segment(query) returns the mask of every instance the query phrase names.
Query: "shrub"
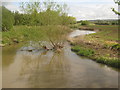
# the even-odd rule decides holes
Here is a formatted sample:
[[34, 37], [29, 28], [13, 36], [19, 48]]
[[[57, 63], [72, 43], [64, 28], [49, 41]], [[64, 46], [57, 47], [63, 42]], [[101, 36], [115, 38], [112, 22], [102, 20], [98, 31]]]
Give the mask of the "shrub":
[[112, 49], [115, 49], [120, 50], [120, 44], [116, 44], [112, 46]]
[[96, 60], [99, 64], [100, 63], [108, 65], [113, 67], [120, 68], [120, 60], [118, 59], [105, 57], [101, 56], [102, 57], [97, 57]]
[[2, 9], [2, 31], [6, 31], [10, 30], [13, 26], [14, 22], [14, 18], [12, 13], [7, 9], [3, 6], [1, 7]]
[[81, 25], [89, 25], [91, 23], [88, 21], [81, 21]]

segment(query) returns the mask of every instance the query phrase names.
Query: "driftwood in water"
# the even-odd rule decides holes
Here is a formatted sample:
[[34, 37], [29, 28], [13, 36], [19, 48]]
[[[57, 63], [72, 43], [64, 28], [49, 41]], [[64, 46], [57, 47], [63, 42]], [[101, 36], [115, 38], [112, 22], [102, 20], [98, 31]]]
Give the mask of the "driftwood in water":
[[47, 46], [43, 46], [44, 49], [49, 50], [51, 49], [47, 48]]

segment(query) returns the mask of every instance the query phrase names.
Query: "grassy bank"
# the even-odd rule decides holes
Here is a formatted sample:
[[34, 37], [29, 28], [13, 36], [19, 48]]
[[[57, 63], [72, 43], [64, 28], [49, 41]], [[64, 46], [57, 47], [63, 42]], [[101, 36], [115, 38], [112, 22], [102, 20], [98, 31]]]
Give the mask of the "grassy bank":
[[94, 60], [95, 61], [99, 63], [105, 64], [109, 66], [115, 67], [116, 68], [120, 68], [119, 65], [120, 67], [120, 60], [117, 58], [113, 57], [113, 58], [108, 56], [100, 55], [98, 55], [96, 51], [90, 48], [86, 48], [82, 46], [78, 45], [74, 45], [76, 46], [73, 46], [71, 50], [75, 52], [76, 52], [76, 54], [81, 56], [85, 56], [89, 58]]
[[93, 34], [88, 35], [84, 36], [84, 38], [80, 36], [72, 39], [71, 42], [73, 46], [72, 49], [74, 51], [79, 55], [87, 56], [88, 57], [96, 61], [97, 62], [105, 64], [113, 67], [120, 68], [119, 65], [120, 65], [120, 61], [118, 57], [119, 55], [118, 51], [120, 50], [120, 44], [117, 42], [119, 41], [118, 36], [118, 26], [106, 25], [93, 25], [91, 26], [86, 26], [84, 27], [89, 28], [98, 29], [99, 31]]
[[5, 32], [2, 32], [2, 44], [9, 45], [16, 43], [23, 42], [24, 41], [28, 41], [32, 39], [32, 40], [36, 40], [40, 39], [43, 35], [42, 36], [43, 31], [43, 27], [35, 27], [31, 26], [33, 27], [29, 26], [14, 26], [14, 28], [9, 31]]
[[[49, 37], [53, 37], [50, 39], [59, 39], [59, 38], [62, 32], [63, 35], [69, 32], [70, 30], [70, 29], [64, 26], [54, 26], [50, 25], [52, 26], [14, 26], [14, 28], [9, 31], [5, 32], [1, 32], [2, 36], [2, 44], [6, 46], [7, 45], [11, 45], [17, 43], [23, 42], [24, 40], [24, 42], [29, 41], [35, 41], [48, 40]], [[63, 31], [64, 29], [64, 33]]]

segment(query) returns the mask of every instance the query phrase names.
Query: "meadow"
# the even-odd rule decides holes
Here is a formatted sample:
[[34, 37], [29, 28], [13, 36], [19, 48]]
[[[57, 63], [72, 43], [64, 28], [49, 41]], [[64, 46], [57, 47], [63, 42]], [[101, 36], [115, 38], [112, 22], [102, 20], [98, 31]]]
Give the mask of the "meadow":
[[68, 33], [69, 31], [70, 33], [70, 28], [68, 28], [64, 26], [51, 26], [53, 25], [49, 26], [25, 26], [21, 25], [23, 26], [14, 26], [12, 30], [11, 28], [11, 30], [6, 32], [2, 32], [2, 44], [7, 45], [15, 44], [17, 43], [29, 41], [41, 41], [45, 40], [45, 41], [47, 40], [48, 42], [48, 39], [51, 35], [52, 37], [52, 41], [54, 38], [54, 42], [56, 38], [58, 41], [58, 37], [59, 38], [61, 34], [60, 33], [64, 34], [63, 35]]
[[[85, 38], [80, 37], [76, 37], [72, 42], [71, 44], [73, 45], [72, 50], [73, 51], [74, 51], [79, 55], [87, 56], [88, 57], [96, 61], [97, 62], [105, 64], [110, 66], [119, 68], [120, 62], [118, 57], [119, 55], [120, 45], [118, 41], [119, 41], [118, 34], [118, 26], [116, 25], [88, 25], [83, 27], [90, 28], [96, 31], [96, 33], [92, 34], [90, 34], [83, 37]], [[93, 52], [95, 53], [92, 53]]]

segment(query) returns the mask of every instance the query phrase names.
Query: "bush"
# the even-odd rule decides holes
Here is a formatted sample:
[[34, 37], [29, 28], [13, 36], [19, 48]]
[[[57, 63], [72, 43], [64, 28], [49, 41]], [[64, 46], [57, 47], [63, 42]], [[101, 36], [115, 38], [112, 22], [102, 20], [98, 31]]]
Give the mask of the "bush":
[[120, 50], [120, 44], [116, 44], [112, 46], [112, 49], [115, 49]]
[[89, 25], [91, 23], [88, 21], [81, 21], [81, 25]]
[[113, 67], [120, 68], [120, 60], [118, 59], [105, 57], [101, 56], [102, 57], [97, 57], [96, 60], [99, 64], [100, 63], [108, 65]]
[[2, 6], [1, 9], [2, 7], [2, 31], [6, 31], [10, 30], [13, 26], [14, 22], [14, 18], [13, 15], [9, 10]]

